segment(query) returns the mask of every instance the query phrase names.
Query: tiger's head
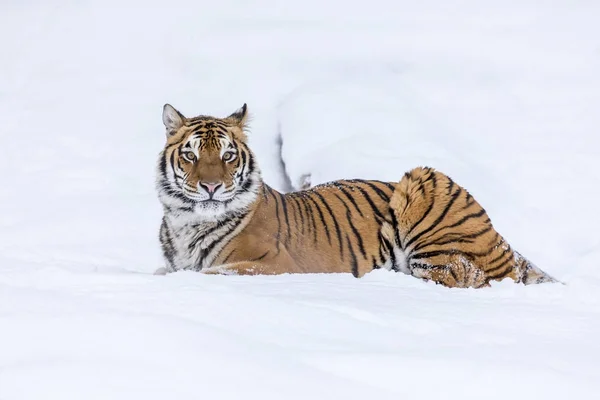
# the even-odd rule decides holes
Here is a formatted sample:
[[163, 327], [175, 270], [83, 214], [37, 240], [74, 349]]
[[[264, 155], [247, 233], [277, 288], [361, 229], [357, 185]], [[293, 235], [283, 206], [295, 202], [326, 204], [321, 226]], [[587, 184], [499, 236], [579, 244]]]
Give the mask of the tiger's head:
[[248, 208], [255, 200], [261, 183], [260, 173], [253, 154], [247, 145], [247, 137], [245, 131], [248, 114], [246, 103], [242, 108], [225, 118], [217, 118], [209, 116], [185, 117], [171, 105], [165, 104], [162, 117], [166, 130], [167, 142], [159, 158], [157, 185], [160, 200], [166, 208], [173, 210], [181, 209], [193, 212], [201, 216], [218, 218], [232, 212], [240, 212]]

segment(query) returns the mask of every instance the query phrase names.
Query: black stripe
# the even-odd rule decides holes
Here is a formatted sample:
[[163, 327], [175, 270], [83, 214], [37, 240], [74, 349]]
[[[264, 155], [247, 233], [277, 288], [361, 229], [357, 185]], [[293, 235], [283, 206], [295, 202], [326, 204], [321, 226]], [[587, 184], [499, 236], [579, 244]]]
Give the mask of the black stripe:
[[456, 274], [456, 273], [452, 267], [453, 266], [447, 266], [445, 269], [445, 271], [450, 273], [450, 274], [454, 280], [456, 285], [460, 284], [459, 283], [459, 280], [457, 275]]
[[526, 283], [528, 283], [527, 282], [529, 278], [529, 274], [530, 270], [529, 265], [527, 265], [524, 270], [521, 277], [521, 282]]
[[392, 221], [392, 228], [393, 226], [395, 240], [400, 249], [404, 250], [406, 248], [405, 247], [402, 243], [402, 239], [400, 236], [399, 225], [394, 211], [390, 206], [389, 211], [389, 213], [391, 217]]
[[352, 220], [351, 212], [349, 207], [337, 193], [333, 193], [340, 201], [344, 206], [346, 210], [346, 215], [347, 221], [355, 237], [358, 244], [361, 255], [362, 255], [366, 260], [367, 256], [362, 237], [359, 232], [356, 228]]
[[240, 172], [240, 175], [242, 178], [243, 179], [244, 172], [246, 168], [247, 163], [247, 159], [246, 154], [244, 151], [241, 151], [241, 156], [242, 168]]
[[[297, 204], [294, 197], [291, 195], [283, 195], [287, 198], [286, 199], [290, 200], [291, 205], [293, 218], [294, 218], [295, 227], [294, 231], [296, 232], [296, 236], [299, 229], [298, 219], [297, 215], [300, 211], [295, 209]], [[288, 231], [288, 236], [289, 234], [289, 229]]]
[[193, 117], [195, 118], [188, 119], [187, 122], [188, 127], [194, 127], [197, 125], [202, 124], [207, 121], [207, 117]]
[[351, 215], [349, 211], [348, 209], [346, 215], [348, 222], [355, 237], [356, 237], [359, 248], [361, 254], [365, 259], [367, 258], [367, 254], [365, 249], [363, 240], [361, 235], [354, 225], [351, 220]]
[[254, 183], [255, 181], [248, 179], [243, 184], [241, 188], [242, 191], [247, 192], [248, 192], [250, 188]]
[[[450, 235], [446, 235], [442, 238], [440, 238], [434, 242], [425, 242], [421, 245], [411, 250], [410, 253], [411, 254], [415, 253], [424, 249], [431, 246], [440, 246], [455, 243], [460, 243], [473, 244], [477, 240], [471, 239], [465, 239], [457, 233], [453, 233]], [[444, 238], [448, 240], [440, 240]]]
[[[217, 223], [211, 228], [205, 232], [202, 233], [202, 235], [198, 235], [194, 240], [190, 242], [188, 246], [188, 250], [193, 250], [197, 244], [207, 237], [211, 235], [221, 228], [225, 228], [233, 222], [233, 226], [235, 227], [239, 221], [233, 219], [237, 219], [237, 215], [232, 215], [226, 219]], [[224, 235], [220, 235], [213, 243], [221, 238]]]
[[[310, 217], [310, 218], [312, 225], [313, 236], [315, 247], [317, 244], [318, 240], [316, 227], [316, 223], [314, 215], [312, 212], [312, 208], [308, 203], [306, 196], [306, 194], [303, 194], [302, 201], [303, 204], [306, 212]], [[310, 225], [307, 227], [310, 228]]]
[[468, 208], [475, 203], [474, 199], [470, 193], [466, 192], [466, 203], [463, 209], [467, 209]]
[[[449, 249], [437, 250], [426, 252], [419, 253], [410, 255], [409, 258], [414, 259], [426, 258], [434, 256], [440, 254], [461, 254], [465, 255], [469, 257], [484, 257], [489, 255], [494, 249], [493, 247], [481, 253], [464, 251], [456, 249]], [[470, 235], [464, 235], [458, 239], [452, 240], [442, 243], [435, 243], [438, 244], [443, 244], [456, 243], [467, 242], [468, 239], [473, 239], [489, 231], [492, 227], [488, 227], [488, 228]], [[475, 241], [471, 241], [471, 243]]]
[[231, 214], [224, 219], [218, 222], [212, 227], [195, 238], [188, 245], [188, 250], [192, 250], [198, 243], [208, 236], [212, 234], [217, 230], [223, 227], [231, 222], [235, 219], [241, 218], [236, 214]]
[[390, 190], [391, 190], [393, 194], [394, 190], [395, 192], [396, 184], [389, 182], [382, 181], [376, 180], [372, 180], [372, 182], [375, 182], [384, 185]]
[[276, 196], [271, 188], [269, 188], [270, 193], [273, 197], [275, 202], [275, 208], [277, 223], [277, 233], [276, 240], [277, 256], [280, 252], [280, 246], [281, 226], [281, 222], [279, 214], [279, 203]]
[[181, 165], [181, 161], [179, 157], [176, 159], [175, 160], [175, 161], [177, 168], [181, 170], [183, 169]]
[[381, 267], [377, 262], [377, 261], [373, 255], [372, 260], [372, 270], [380, 269]]
[[333, 211], [321, 194], [315, 191], [314, 193], [320, 200], [324, 205], [330, 215], [332, 220], [333, 220], [334, 226], [340, 247], [340, 252], [341, 258], [343, 261], [344, 257], [344, 246], [342, 240], [342, 236], [340, 228], [336, 218], [333, 212]]
[[294, 195], [290, 195], [290, 197], [294, 202], [297, 208], [297, 212], [300, 217], [301, 233], [303, 237], [305, 233], [305, 227], [306, 223], [302, 209], [302, 207], [300, 203], [298, 198]]
[[426, 252], [419, 253], [411, 256], [411, 260], [418, 259], [422, 259], [434, 257], [440, 255], [450, 255], [463, 254], [467, 255], [463, 251], [455, 249], [451, 249], [447, 250], [446, 249], [444, 250], [437, 250]]
[[[191, 240], [188, 244], [188, 250], [191, 251], [195, 248], [197, 244], [203, 240], [207, 235], [206, 233], [201, 233], [203, 234], [199, 234]], [[209, 230], [209, 234], [213, 232], [222, 226], [218, 222], [216, 225]]]
[[175, 174], [175, 163], [174, 161], [175, 151], [172, 151], [170, 157], [170, 164], [174, 174]]
[[509, 244], [505, 242], [504, 238], [499, 235], [498, 232], [494, 232], [494, 236], [492, 238], [487, 244], [488, 247], [496, 247], [504, 245], [506, 245], [507, 249], [511, 249]]
[[166, 178], [166, 155], [163, 153], [160, 158], [159, 165], [159, 169], [162, 176], [162, 177]]
[[504, 263], [499, 267], [493, 270], [495, 271], [499, 271], [498, 273], [492, 274], [487, 274], [486, 278], [486, 282], [489, 283], [490, 280], [494, 280], [505, 277], [507, 275], [513, 270], [513, 266], [508, 264], [508, 268], [502, 269], [500, 268], [507, 265], [510, 259], [507, 259], [505, 263]]
[[256, 164], [254, 156], [253, 157], [252, 153], [248, 153], [248, 174], [249, 174], [253, 173], [256, 169]]
[[348, 236], [346, 234], [346, 239], [350, 255], [351, 261], [351, 271], [353, 276], [357, 278], [358, 276], [358, 264], [356, 256], [351, 246], [350, 241]]
[[176, 211], [185, 212], [189, 213], [194, 211], [194, 208], [192, 207], [184, 207], [186, 206], [178, 207], [170, 207], [164, 206], [166, 212], [171, 213], [175, 212]]
[[286, 200], [285, 196], [277, 192], [277, 193], [280, 197], [282, 207], [285, 219], [287, 234], [285, 239], [285, 243], [289, 246], [289, 242], [291, 237], [291, 233], [290, 228], [288, 213]]
[[[192, 205], [196, 203], [192, 200], [183, 195], [181, 192], [176, 190], [171, 187], [171, 183], [166, 180], [160, 183], [163, 190], [164, 194], [168, 195], [179, 200], [180, 201], [189, 205]], [[188, 207], [180, 207], [177, 209], [182, 210], [190, 210], [190, 208]]]
[[259, 261], [263, 259], [265, 257], [266, 257], [269, 252], [269, 250], [268, 250], [260, 256], [256, 258], [249, 260], [252, 261]]
[[436, 231], [435, 233], [437, 233], [441, 230], [448, 228], [453, 228], [461, 225], [470, 219], [474, 218], [478, 218], [484, 216], [486, 213], [484, 209], [482, 209], [478, 212], [469, 214], [465, 216], [455, 223], [451, 225], [445, 226]]
[[391, 267], [393, 271], [398, 272], [399, 270], [397, 263], [397, 261], [392, 244], [384, 237], [380, 235], [380, 238], [381, 242], [385, 247], [388, 251], [389, 254], [392, 267]]
[[462, 232], [452, 231], [444, 234], [438, 237], [433, 240], [428, 241], [424, 241], [414, 247], [411, 251], [414, 252], [423, 248], [428, 247], [434, 245], [441, 245], [455, 242], [466, 243], [474, 243], [474, 240], [470, 239], [463, 239], [464, 235]]
[[[413, 236], [405, 245], [407, 248], [413, 243], [427, 233], [434, 229], [444, 219], [458, 197], [461, 193], [460, 186], [457, 191], [452, 195], [450, 200], [442, 212], [438, 217], [428, 228]], [[449, 194], [454, 186], [454, 181], [450, 180], [449, 189], [448, 187]]]
[[379, 251], [378, 255], [379, 257], [378, 261], [380, 265], [382, 265], [384, 264], [386, 259], [384, 254], [383, 251], [383, 243], [380, 241], [383, 239], [380, 239], [379, 246]]
[[422, 177], [420, 177], [415, 181], [417, 181], [419, 186], [418, 185], [419, 190], [424, 197], [426, 193], [425, 190], [425, 186]]
[[[493, 274], [495, 270], [496, 271], [502, 268], [506, 263], [511, 261], [514, 257], [512, 253], [506, 250], [504, 250], [499, 256], [487, 263], [487, 267], [492, 267], [484, 271], [487, 274]], [[493, 265], [499, 261], [502, 261], [501, 263], [495, 266]], [[506, 258], [504, 257], [508, 254], [509, 257]], [[503, 261], [501, 260], [505, 258]]]
[[[502, 251], [499, 256], [495, 258], [487, 263], [487, 265], [491, 267], [493, 265], [502, 259], [506, 254], [510, 254], [511, 252], [512, 251], [502, 249]], [[490, 251], [490, 255], [497, 248], [493, 247], [492, 247]], [[490, 269], [485, 272], [489, 272], [494, 270], [494, 268]], [[509, 257], [512, 258], [512, 257], [513, 256]]]
[[174, 268], [174, 255], [175, 251], [169, 229], [164, 218], [163, 218], [159, 235], [162, 247], [163, 253], [165, 257], [168, 262], [170, 267]]
[[[461, 238], [468, 239], [473, 239], [483, 235], [488, 232], [492, 230], [493, 228], [491, 224], [490, 223], [487, 227], [477, 232], [467, 235], [462, 235]], [[490, 222], [489, 219], [488, 220], [483, 223], [488, 223]]]
[[359, 184], [361, 183], [371, 188], [384, 202], [389, 203], [390, 199], [391, 196], [386, 194], [383, 190], [370, 181], [362, 180], [352, 180], [349, 182], [355, 182]]
[[357, 185], [355, 185], [350, 187], [357, 189], [367, 201], [369, 204], [374, 214], [379, 217], [383, 220], [389, 222], [381, 212], [377, 207], [371, 198], [365, 190], [361, 187]]
[[339, 190], [343, 193], [354, 206], [361, 217], [365, 217], [364, 216], [361, 210], [353, 196], [346, 191], [346, 190], [347, 189], [342, 186], [337, 186]]
[[226, 238], [229, 234], [235, 230], [238, 224], [234, 223], [233, 225], [232, 223], [230, 229], [218, 238], [211, 243], [207, 248], [201, 251], [201, 254], [200, 261], [208, 257], [214, 248]]
[[[322, 226], [325, 231], [328, 241], [330, 245], [332, 244], [331, 239], [331, 238], [328, 226], [326, 223], [324, 216], [321, 209], [318, 204], [310, 195], [313, 192], [307, 192], [307, 194], [309, 194], [306, 198], [306, 199], [311, 201], [314, 205], [319, 215], [319, 217], [322, 223]], [[316, 233], [316, 228], [315, 231]]]
[[[494, 268], [487, 271], [484, 271], [488, 277], [495, 277], [504, 275], [511, 271], [514, 267], [515, 266], [510, 264], [511, 258], [512, 257], [510, 257], [506, 259], [500, 264]], [[504, 271], [499, 273], [501, 274], [495, 274], [499, 271]], [[506, 266], [508, 266], [508, 271], [506, 271]]]
[[[408, 237], [414, 228], [416, 227], [426, 218], [433, 208], [435, 199], [432, 199], [428, 207], [425, 212], [417, 222], [411, 227], [409, 229], [405, 236]], [[435, 190], [437, 186], [437, 179], [435, 175], [431, 175], [431, 181], [433, 186], [432, 189], [432, 193], [435, 193]]]

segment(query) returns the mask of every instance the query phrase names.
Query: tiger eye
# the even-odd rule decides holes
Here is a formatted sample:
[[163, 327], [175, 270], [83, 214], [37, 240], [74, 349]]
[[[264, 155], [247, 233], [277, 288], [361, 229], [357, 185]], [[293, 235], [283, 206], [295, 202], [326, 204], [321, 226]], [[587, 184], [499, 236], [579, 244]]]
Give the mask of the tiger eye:
[[184, 152], [182, 154], [185, 159], [189, 161], [193, 161], [195, 158], [195, 154], [192, 152]]

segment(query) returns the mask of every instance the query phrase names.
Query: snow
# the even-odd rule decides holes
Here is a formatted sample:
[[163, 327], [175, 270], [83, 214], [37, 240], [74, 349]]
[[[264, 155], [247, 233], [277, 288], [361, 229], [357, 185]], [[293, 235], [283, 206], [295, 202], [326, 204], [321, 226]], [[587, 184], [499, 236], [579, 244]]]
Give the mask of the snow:
[[[465, 1], [278, 2], [274, 1], [156, 2], [32, 0], [0, 3], [0, 124], [4, 141], [0, 147], [0, 239], [0, 399], [242, 398], [397, 398], [402, 395], [424, 399], [593, 398], [600, 387], [600, 271], [600, 242], [597, 234], [600, 170], [597, 129], [600, 124], [600, 80], [599, 3], [592, 1]], [[250, 137], [266, 181], [280, 190], [299, 185], [307, 174], [314, 184], [342, 177], [396, 180], [411, 167], [426, 164], [445, 172], [471, 192], [488, 211], [496, 227], [518, 251], [567, 285], [519, 286], [504, 281], [482, 290], [452, 290], [381, 270], [357, 280], [348, 275], [309, 275], [262, 277], [213, 276], [183, 272], [158, 277], [150, 274], [162, 265], [157, 238], [161, 211], [154, 192], [154, 165], [165, 139], [160, 112], [167, 101], [185, 114], [228, 115], [247, 101], [252, 116]]]

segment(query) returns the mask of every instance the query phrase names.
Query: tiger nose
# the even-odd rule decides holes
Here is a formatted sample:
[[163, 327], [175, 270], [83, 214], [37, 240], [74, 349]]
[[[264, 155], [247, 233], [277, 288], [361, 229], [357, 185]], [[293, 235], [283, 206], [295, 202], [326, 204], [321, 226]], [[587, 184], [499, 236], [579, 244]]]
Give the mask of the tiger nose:
[[205, 188], [208, 192], [208, 193], [213, 194], [216, 190], [216, 189], [222, 185], [222, 183], [218, 182], [199, 182], [199, 184]]

